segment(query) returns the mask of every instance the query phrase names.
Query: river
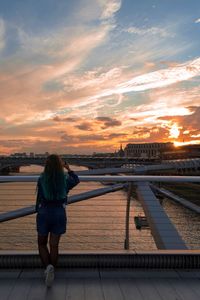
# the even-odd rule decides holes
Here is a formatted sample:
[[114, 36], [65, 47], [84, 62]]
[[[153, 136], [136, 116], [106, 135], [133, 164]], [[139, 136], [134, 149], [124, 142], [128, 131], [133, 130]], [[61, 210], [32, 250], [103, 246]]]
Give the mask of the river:
[[[67, 215], [68, 219], [67, 232], [62, 236], [60, 247], [62, 251], [73, 250], [123, 250], [124, 245], [125, 231], [126, 191], [115, 192], [77, 203], [67, 206]], [[35, 214], [18, 219], [9, 221], [1, 224], [0, 237], [0, 250], [37, 250], [37, 239], [35, 225]], [[168, 200], [164, 199], [162, 205], [185, 241], [189, 249], [200, 249], [200, 219], [198, 215]], [[35, 204], [35, 193], [36, 183], [1, 183], [0, 188], [0, 212], [8, 211]], [[139, 202], [135, 199], [131, 200], [130, 223], [130, 250], [144, 250], [148, 251], [157, 249], [149, 229], [137, 230], [134, 223], [134, 216], [143, 215], [143, 210]], [[70, 195], [81, 193], [102, 187], [102, 184], [94, 182], [86, 183], [86, 182], [81, 183], [70, 192]], [[21, 167], [19, 176], [22, 175], [39, 174], [43, 168], [38, 166], [31, 166], [29, 167]], [[72, 166], [73, 170], [81, 170], [85, 168]]]

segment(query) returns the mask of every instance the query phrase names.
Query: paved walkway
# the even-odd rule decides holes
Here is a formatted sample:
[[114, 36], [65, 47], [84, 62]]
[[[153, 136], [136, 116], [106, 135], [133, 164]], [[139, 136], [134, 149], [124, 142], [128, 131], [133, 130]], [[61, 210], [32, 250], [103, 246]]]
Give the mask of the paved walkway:
[[2, 269], [0, 272], [0, 299], [3, 300], [21, 300], [25, 299], [32, 300], [40, 300], [44, 299], [51, 300], [55, 299], [60, 300], [66, 299], [75, 300], [126, 300], [155, 300], [159, 299], [164, 300], [200, 300], [200, 270], [161, 270], [111, 269], [107, 270], [89, 269], [75, 269], [69, 270], [61, 269], [57, 270], [56, 276], [54, 284], [51, 288], [46, 288], [44, 284], [43, 273], [42, 269], [26, 269], [22, 270]]

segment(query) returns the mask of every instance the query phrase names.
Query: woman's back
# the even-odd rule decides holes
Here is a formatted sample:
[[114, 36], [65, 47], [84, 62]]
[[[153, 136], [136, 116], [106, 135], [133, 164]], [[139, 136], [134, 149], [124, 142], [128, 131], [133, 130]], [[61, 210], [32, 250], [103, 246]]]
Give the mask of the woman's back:
[[63, 168], [63, 163], [58, 155], [52, 154], [47, 159], [44, 171], [40, 176], [38, 182], [38, 190], [36, 208], [37, 210], [39, 203], [48, 202], [55, 202], [60, 201], [63, 203], [67, 204], [67, 195], [70, 189], [79, 183], [78, 176], [72, 171], [70, 169], [68, 165], [64, 165], [68, 170], [68, 174], [66, 175]]
[[47, 174], [43, 173], [40, 175], [39, 182], [41, 185], [41, 186], [43, 193], [43, 198], [47, 201], [57, 201], [61, 200], [65, 198], [67, 193], [67, 176], [63, 173], [65, 172], [61, 173], [56, 172], [50, 176]]
[[45, 199], [48, 201], [55, 200], [59, 200], [65, 198], [66, 192], [66, 177], [64, 173], [63, 167], [63, 163], [58, 155], [52, 154], [47, 159], [45, 167], [43, 172], [40, 177], [42, 187]]

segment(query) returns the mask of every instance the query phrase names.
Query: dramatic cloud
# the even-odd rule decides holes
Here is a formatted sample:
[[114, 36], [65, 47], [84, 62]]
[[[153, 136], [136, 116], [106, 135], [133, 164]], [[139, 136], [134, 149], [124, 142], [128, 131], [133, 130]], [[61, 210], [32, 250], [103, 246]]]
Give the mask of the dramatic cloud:
[[90, 130], [88, 131], [92, 130], [92, 128], [91, 124], [87, 122], [83, 122], [83, 123], [76, 125], [75, 127], [79, 129], [80, 130], [87, 131]]
[[154, 35], [160, 35], [162, 37], [166, 37], [170, 35], [165, 29], [156, 27], [144, 28], [139, 28], [133, 26], [123, 30], [125, 32], [131, 33], [132, 34], [143, 35], [147, 34]]
[[113, 139], [115, 138], [116, 139], [123, 137], [126, 137], [127, 135], [127, 133], [112, 133], [108, 135], [108, 138]]
[[[96, 101], [105, 97], [117, 95], [119, 96], [126, 93], [136, 92], [148, 90], [165, 87], [183, 81], [187, 80], [200, 75], [200, 58], [186, 62], [182, 64], [179, 64], [175, 67], [171, 67], [153, 72], [148, 73], [138, 76], [134, 77], [126, 82], [120, 83], [115, 85], [115, 88], [112, 89], [106, 88], [102, 86], [102, 91], [104, 88], [104, 91], [96, 94], [96, 95], [87, 98], [83, 97], [82, 101], [85, 105]], [[59, 112], [63, 114], [63, 111]], [[117, 80], [121, 80], [120, 78]]]
[[198, 128], [198, 126], [200, 130], [200, 125], [199, 121], [200, 117], [200, 107], [191, 106], [187, 108], [190, 110], [190, 114], [182, 116], [181, 115], [167, 116], [158, 117], [158, 119], [165, 120], [170, 120], [174, 122], [183, 122], [183, 124], [187, 127], [192, 126], [190, 127]]
[[[75, 1], [53, 0], [45, 8], [46, 13], [43, 12], [45, 0], [32, 2], [23, 0], [8, 6], [7, 2], [0, 4], [1, 15], [0, 20], [0, 127], [1, 153], [27, 151], [49, 151], [80, 153], [98, 151], [115, 151], [121, 143], [131, 142], [199, 140], [199, 97], [200, 63], [197, 27], [191, 24], [191, 17], [194, 23], [200, 23], [195, 11], [188, 16], [188, 5], [190, 9], [195, 1], [186, 2], [182, 7], [169, 3], [169, 10], [162, 4], [152, 10], [152, 5], [144, 7], [141, 1], [99, 0], [79, 0]], [[175, 129], [181, 133], [175, 138]], [[159, 18], [164, 15], [162, 25]], [[172, 9], [176, 18], [171, 14]]]
[[176, 67], [172, 67], [167, 69], [163, 69], [136, 77], [132, 79], [127, 82], [122, 84], [117, 88], [115, 92], [121, 93], [125, 93], [133, 91], [142, 91], [155, 88], [167, 86], [184, 80], [187, 80], [195, 76], [199, 76], [200, 74], [200, 58], [190, 61], [187, 62]]
[[56, 122], [76, 122], [77, 120], [77, 118], [69, 117], [62, 118], [58, 116], [55, 116], [52, 120]]
[[72, 142], [79, 143], [83, 142], [87, 143], [93, 141], [91, 142], [97, 141], [101, 141], [106, 140], [106, 137], [102, 135], [98, 134], [86, 135], [71, 135], [65, 134], [61, 136], [61, 139], [67, 142], [70, 142], [71, 145]]
[[108, 117], [98, 117], [95, 119], [103, 123], [103, 126], [100, 127], [103, 129], [105, 129], [110, 127], [119, 126], [121, 125], [121, 122], [115, 119]]
[[104, 9], [101, 16], [101, 19], [108, 19], [110, 18], [120, 9], [121, 5], [121, 0], [99, 0], [99, 2], [103, 7], [104, 5]]
[[[172, 124], [170, 131], [174, 126], [178, 137], [180, 134], [180, 139], [183, 140], [193, 140], [197, 138], [199, 138], [200, 126], [199, 119], [200, 121], [200, 107], [188, 107], [188, 109], [192, 112], [188, 115], [183, 116], [179, 115], [169, 116], [164, 116], [157, 118], [164, 121], [167, 121], [167, 124]], [[200, 143], [200, 138], [199, 141]]]

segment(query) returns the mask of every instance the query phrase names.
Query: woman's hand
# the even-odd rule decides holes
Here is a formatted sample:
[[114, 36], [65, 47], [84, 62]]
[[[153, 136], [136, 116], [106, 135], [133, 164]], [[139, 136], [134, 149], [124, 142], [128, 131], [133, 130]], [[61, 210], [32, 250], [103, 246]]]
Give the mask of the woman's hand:
[[68, 163], [65, 161], [64, 162], [64, 166], [68, 171], [72, 171], [71, 170]]

